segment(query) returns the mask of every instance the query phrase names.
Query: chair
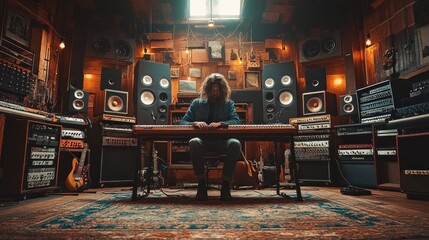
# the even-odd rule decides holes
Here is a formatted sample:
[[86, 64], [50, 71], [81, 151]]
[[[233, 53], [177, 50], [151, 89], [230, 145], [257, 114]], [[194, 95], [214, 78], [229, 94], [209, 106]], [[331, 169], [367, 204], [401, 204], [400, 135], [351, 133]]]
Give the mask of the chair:
[[224, 154], [219, 154], [215, 152], [206, 152], [204, 158], [203, 157], [204, 161], [206, 174], [206, 179], [207, 179], [206, 183], [208, 188], [210, 183], [209, 178], [209, 174], [210, 170], [219, 169], [219, 166], [223, 161], [226, 157], [226, 155]]

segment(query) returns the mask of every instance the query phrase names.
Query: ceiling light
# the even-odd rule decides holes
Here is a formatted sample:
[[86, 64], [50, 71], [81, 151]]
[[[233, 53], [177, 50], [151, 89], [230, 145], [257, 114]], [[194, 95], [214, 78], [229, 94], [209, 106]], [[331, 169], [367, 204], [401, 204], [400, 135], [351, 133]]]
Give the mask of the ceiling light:
[[208, 27], [214, 27], [214, 21], [213, 20], [209, 20], [208, 23]]

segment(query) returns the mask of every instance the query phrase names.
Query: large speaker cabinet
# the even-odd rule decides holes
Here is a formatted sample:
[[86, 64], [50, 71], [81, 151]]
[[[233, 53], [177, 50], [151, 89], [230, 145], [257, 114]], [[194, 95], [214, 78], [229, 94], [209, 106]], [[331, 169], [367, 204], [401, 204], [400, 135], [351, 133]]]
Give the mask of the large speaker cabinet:
[[427, 158], [427, 149], [429, 145], [429, 132], [421, 133], [398, 135], [397, 138], [398, 157], [400, 172], [400, 184], [401, 190], [408, 195], [406, 196], [422, 195], [429, 196], [429, 162]]
[[59, 148], [62, 126], [29, 120], [19, 119], [9, 119], [6, 121], [5, 138], [9, 140], [4, 142], [1, 165], [3, 169], [3, 173], [0, 180], [0, 196], [7, 198], [26, 198], [27, 195], [40, 194], [57, 188], [57, 181], [59, 152]]

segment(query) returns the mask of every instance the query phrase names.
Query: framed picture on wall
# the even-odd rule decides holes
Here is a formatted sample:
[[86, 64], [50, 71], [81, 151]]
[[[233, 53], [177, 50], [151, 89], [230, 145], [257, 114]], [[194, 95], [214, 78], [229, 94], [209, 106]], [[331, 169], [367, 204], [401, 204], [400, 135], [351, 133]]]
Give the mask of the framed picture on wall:
[[247, 89], [259, 89], [260, 87], [260, 72], [258, 71], [248, 71], [244, 72], [244, 88]]
[[171, 78], [178, 78], [179, 76], [179, 68], [171, 68], [170, 71]]
[[24, 15], [12, 9], [9, 9], [7, 13], [6, 26], [4, 26], [4, 33], [6, 37], [23, 46], [28, 48], [29, 47], [30, 35], [30, 19]]
[[232, 70], [228, 70], [228, 80], [236, 80], [237, 78], [237, 76], [236, 71]]
[[201, 76], [201, 69], [199, 68], [189, 68], [189, 77], [200, 78]]

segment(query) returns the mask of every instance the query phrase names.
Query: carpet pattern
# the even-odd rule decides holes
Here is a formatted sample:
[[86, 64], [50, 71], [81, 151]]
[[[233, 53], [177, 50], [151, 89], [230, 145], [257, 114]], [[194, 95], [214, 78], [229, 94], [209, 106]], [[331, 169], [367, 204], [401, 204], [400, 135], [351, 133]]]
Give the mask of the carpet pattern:
[[[217, 197], [211, 197], [205, 202], [197, 202], [193, 199], [194, 190], [181, 192], [168, 197], [160, 192], [153, 193], [147, 198], [137, 201], [131, 201], [131, 192], [110, 192], [81, 198], [28, 213], [21, 217], [0, 218], [0, 239], [18, 239], [34, 236], [38, 239], [67, 239], [84, 236], [89, 239], [113, 238], [256, 238], [285, 239], [289, 238], [308, 239], [314, 238], [335, 239], [388, 239], [407, 238], [420, 239], [429, 238], [429, 219], [418, 217], [411, 212], [405, 212], [400, 209], [352, 196], [344, 196], [323, 191], [303, 191], [304, 202], [297, 202], [292, 199], [285, 199], [275, 195], [272, 190], [240, 190], [232, 192], [236, 201], [224, 203]], [[288, 195], [293, 196], [295, 192], [288, 192]]]

